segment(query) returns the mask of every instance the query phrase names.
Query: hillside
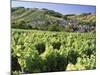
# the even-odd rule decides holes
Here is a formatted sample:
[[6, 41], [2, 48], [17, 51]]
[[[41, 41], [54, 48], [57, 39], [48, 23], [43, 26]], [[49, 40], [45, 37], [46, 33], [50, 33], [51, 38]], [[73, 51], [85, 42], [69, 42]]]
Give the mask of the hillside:
[[17, 7], [13, 7], [11, 10], [12, 14], [11, 15], [12, 24], [12, 28], [23, 29], [21, 28], [26, 29], [36, 29], [43, 30], [58, 31], [65, 31], [72, 32], [79, 31], [83, 32], [94, 31], [95, 29], [96, 20], [96, 16], [95, 13], [83, 13], [78, 15], [72, 14], [70, 14], [64, 15], [58, 12], [56, 12], [52, 10], [45, 9], [43, 8], [44, 9], [32, 8]]

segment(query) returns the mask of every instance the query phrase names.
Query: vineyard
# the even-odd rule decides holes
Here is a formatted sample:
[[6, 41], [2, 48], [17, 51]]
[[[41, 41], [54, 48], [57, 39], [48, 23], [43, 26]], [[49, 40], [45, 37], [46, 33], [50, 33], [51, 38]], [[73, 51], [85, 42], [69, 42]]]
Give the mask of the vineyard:
[[64, 32], [57, 32], [36, 30], [32, 30], [18, 29], [12, 29], [11, 36], [12, 34], [11, 44], [11, 48], [12, 66], [12, 72], [26, 73], [51, 72], [63, 71], [76, 70], [86, 70], [95, 69], [96, 67], [96, 34], [92, 32], [84, 33], [76, 32], [72, 33]]

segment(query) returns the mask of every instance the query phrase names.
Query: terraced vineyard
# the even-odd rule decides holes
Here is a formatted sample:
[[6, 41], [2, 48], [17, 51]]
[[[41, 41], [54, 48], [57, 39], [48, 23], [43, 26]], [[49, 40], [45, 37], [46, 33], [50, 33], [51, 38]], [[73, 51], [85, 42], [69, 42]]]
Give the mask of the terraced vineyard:
[[43, 72], [51, 72], [60, 71], [77, 70], [86, 70], [95, 69], [96, 67], [96, 34], [91, 32], [87, 33], [82, 33], [76, 32], [78, 33], [59, 32], [42, 31], [38, 30], [28, 30], [16, 29], [12, 29], [11, 50], [11, 54], [14, 59], [16, 58], [16, 60], [13, 60], [12, 63], [13, 64], [17, 63], [19, 66], [12, 66], [12, 70], [13, 72], [16, 71], [24, 73], [28, 73]]
[[13, 28], [22, 29], [33, 29], [37, 30], [52, 31], [58, 31], [73, 32], [95, 32], [96, 26], [96, 13], [89, 13], [73, 14], [64, 14], [66, 15], [59, 13], [61, 12], [56, 12], [56, 11], [43, 8], [41, 9], [35, 8], [31, 8], [17, 7], [13, 7], [12, 10], [12, 16], [11, 14], [12, 18], [11, 17], [12, 22], [10, 23], [12, 23], [11, 27]]

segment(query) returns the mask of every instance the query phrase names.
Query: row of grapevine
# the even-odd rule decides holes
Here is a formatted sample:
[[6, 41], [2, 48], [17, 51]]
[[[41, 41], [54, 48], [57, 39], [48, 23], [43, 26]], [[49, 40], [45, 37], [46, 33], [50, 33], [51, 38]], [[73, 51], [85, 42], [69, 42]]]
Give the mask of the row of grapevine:
[[[12, 71], [13, 73], [17, 71], [21, 73], [28, 73], [45, 72], [51, 72], [60, 71], [77, 70], [82, 70], [95, 69], [96, 67], [96, 42], [95, 33], [76, 33], [58, 32], [41, 31], [31, 30], [17, 30], [12, 29], [11, 50], [11, 54], [13, 59], [12, 60]], [[16, 66], [14, 65], [15, 63], [19, 65], [20, 66]]]

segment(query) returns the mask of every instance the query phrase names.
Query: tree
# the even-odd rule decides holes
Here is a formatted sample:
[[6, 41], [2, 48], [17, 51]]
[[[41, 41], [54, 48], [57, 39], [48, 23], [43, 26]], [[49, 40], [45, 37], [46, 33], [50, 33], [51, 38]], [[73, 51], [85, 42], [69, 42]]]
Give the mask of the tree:
[[59, 26], [55, 24], [53, 24], [49, 26], [48, 29], [50, 31], [59, 31]]

